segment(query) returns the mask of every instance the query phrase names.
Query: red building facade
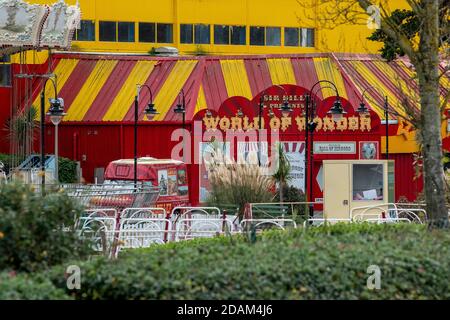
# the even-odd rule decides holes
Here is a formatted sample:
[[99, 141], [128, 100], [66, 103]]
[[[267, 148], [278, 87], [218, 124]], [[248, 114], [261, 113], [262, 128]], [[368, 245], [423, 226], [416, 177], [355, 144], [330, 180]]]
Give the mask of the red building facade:
[[[154, 104], [160, 114], [149, 120], [143, 112], [151, 97], [146, 90], [142, 90], [139, 101], [138, 155], [165, 158], [173, 158], [173, 150], [179, 147], [182, 137], [173, 140], [174, 131], [183, 127], [181, 116], [173, 111], [181, 99], [180, 91], [184, 92], [186, 107], [186, 135], [190, 136], [191, 162], [188, 168], [191, 204], [201, 201], [201, 167], [195, 160], [201, 147], [195, 144], [210, 141], [196, 138], [196, 126], [204, 133], [215, 129], [224, 133], [229, 129], [237, 136], [258, 131], [259, 102], [263, 96], [264, 108], [264, 127], [269, 133], [269, 143], [274, 130], [288, 153], [304, 155], [293, 158], [299, 164], [307, 153], [305, 147], [304, 96], [318, 80], [327, 80], [335, 83], [346, 114], [342, 123], [335, 123], [327, 114], [337, 94], [325, 85], [320, 86], [313, 96], [317, 106], [317, 126], [314, 136], [315, 147], [313, 173], [313, 188], [319, 202], [322, 191], [320, 183], [321, 160], [330, 159], [359, 159], [372, 154], [379, 159], [385, 159], [385, 127], [382, 108], [384, 97], [378, 93], [371, 93], [367, 103], [371, 111], [369, 120], [356, 113], [364, 87], [371, 85], [381, 85], [390, 97], [390, 109], [398, 111], [401, 97], [390, 74], [394, 72], [410, 82], [407, 67], [402, 61], [383, 65], [378, 56], [359, 56], [326, 54], [230, 57], [178, 57], [174, 58], [131, 56], [57, 54], [52, 57], [51, 63], [26, 66], [29, 73], [41, 74], [51, 72], [56, 73], [58, 95], [64, 99], [67, 116], [59, 127], [60, 155], [80, 162], [84, 180], [92, 183], [95, 179], [95, 174], [113, 160], [133, 157], [134, 125], [133, 99], [136, 93], [136, 84], [146, 84], [151, 88]], [[396, 184], [396, 200], [404, 198], [413, 201], [422, 190], [422, 177], [416, 178], [416, 155], [419, 150], [415, 143], [413, 129], [395, 117], [390, 117], [389, 134], [391, 148], [389, 158], [395, 160]], [[20, 110], [32, 104], [38, 106], [42, 83], [39, 78], [17, 79], [14, 75], [25, 72], [23, 66], [13, 65], [13, 87], [0, 90], [2, 105], [0, 114], [3, 124], [11, 115], [13, 110]], [[46, 152], [54, 153], [54, 126], [46, 122]], [[293, 110], [287, 117], [277, 108], [284, 99], [289, 102]], [[296, 165], [296, 186], [301, 187], [302, 166]], [[4, 138], [0, 144], [1, 151], [7, 153], [11, 148]], [[251, 143], [240, 149], [236, 146], [233, 156], [237, 159], [239, 150], [250, 151]], [[49, 84], [45, 91], [47, 97], [54, 96]], [[448, 147], [449, 141], [445, 132], [444, 147]], [[444, 96], [449, 90], [444, 86], [440, 92]], [[36, 141], [35, 153], [39, 151], [39, 141]], [[416, 85], [411, 84], [411, 90], [417, 90]], [[270, 108], [275, 115], [270, 117]], [[205, 116], [208, 109], [210, 117]]]

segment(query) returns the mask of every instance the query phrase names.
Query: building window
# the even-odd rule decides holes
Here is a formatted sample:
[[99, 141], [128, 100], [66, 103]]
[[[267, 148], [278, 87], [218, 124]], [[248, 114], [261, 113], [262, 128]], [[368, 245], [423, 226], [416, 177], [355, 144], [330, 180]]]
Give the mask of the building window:
[[77, 29], [76, 34], [76, 40], [79, 41], [95, 41], [95, 23], [94, 21], [86, 20], [82, 20], [80, 23], [80, 29]]
[[11, 61], [10, 55], [2, 55], [4, 56], [0, 56], [0, 63], [10, 63]]
[[155, 23], [139, 23], [139, 42], [155, 43], [155, 38], [156, 28]]
[[246, 43], [246, 27], [244, 26], [232, 26], [230, 27], [231, 39], [231, 44], [234, 45], [245, 45]]
[[359, 200], [363, 201], [374, 200], [383, 200], [383, 164], [353, 164], [353, 200]]
[[193, 25], [191, 24], [181, 24], [180, 27], [180, 43], [185, 44], [192, 44], [193, 42]]
[[214, 43], [217, 44], [226, 44], [226, 45], [230, 44], [230, 27], [225, 25], [215, 25], [214, 28]]
[[246, 45], [246, 30], [245, 26], [236, 26], [218, 25], [214, 25], [214, 44], [239, 45]]
[[250, 44], [253, 45], [264, 46], [265, 44], [265, 28], [263, 27], [250, 27]]
[[117, 23], [115, 22], [104, 21], [100, 21], [99, 26], [99, 31], [100, 41], [106, 41], [115, 42], [117, 39], [117, 32], [116, 27]]
[[194, 38], [195, 44], [210, 44], [210, 25], [202, 24], [196, 24], [194, 27], [194, 32], [195, 36]]
[[299, 46], [300, 43], [299, 38], [300, 40], [299, 28], [285, 28], [285, 46]]
[[157, 26], [157, 42], [160, 43], [173, 43], [173, 26], [172, 24], [158, 23]]
[[250, 27], [250, 44], [252, 45], [265, 46], [263, 45], [270, 46], [281, 46], [281, 27]]
[[266, 45], [269, 46], [280, 46], [281, 44], [281, 28], [279, 27], [266, 27]]
[[301, 31], [301, 46], [304, 47], [314, 47], [315, 45], [315, 40], [314, 42], [315, 34], [315, 30], [311, 28], [302, 28]]
[[135, 42], [135, 24], [132, 22], [119, 22], [118, 25], [118, 41], [121, 42]]
[[11, 86], [11, 64], [7, 63], [9, 64], [0, 64], [0, 87], [7, 87]]

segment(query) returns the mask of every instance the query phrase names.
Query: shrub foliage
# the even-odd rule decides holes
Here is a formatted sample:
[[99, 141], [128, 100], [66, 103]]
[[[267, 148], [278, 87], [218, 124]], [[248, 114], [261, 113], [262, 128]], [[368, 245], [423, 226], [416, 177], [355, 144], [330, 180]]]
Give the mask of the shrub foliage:
[[[82, 271], [81, 290], [71, 291], [65, 290], [68, 296], [78, 299], [450, 299], [450, 257], [448, 253], [450, 234], [444, 231], [429, 232], [424, 228], [416, 226], [339, 225], [306, 230], [278, 231], [267, 231], [254, 244], [247, 242], [244, 237], [208, 239], [169, 244], [125, 253], [118, 260], [109, 261], [104, 258], [78, 263]], [[368, 268], [373, 264], [381, 269], [381, 290], [369, 290], [367, 286]], [[64, 267], [55, 267], [47, 275], [57, 288], [65, 288]]]
[[4, 269], [29, 272], [36, 271], [58, 264], [68, 259], [84, 257], [90, 252], [88, 243], [83, 243], [73, 229], [75, 219], [82, 213], [82, 208], [78, 205], [64, 193], [52, 193], [42, 197], [31, 190], [28, 186], [17, 183], [0, 185], [0, 270]]

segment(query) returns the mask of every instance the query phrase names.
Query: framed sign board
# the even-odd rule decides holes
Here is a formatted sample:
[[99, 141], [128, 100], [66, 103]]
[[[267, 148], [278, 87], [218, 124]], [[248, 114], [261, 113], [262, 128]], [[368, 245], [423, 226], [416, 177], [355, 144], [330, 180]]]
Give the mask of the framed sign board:
[[379, 159], [379, 142], [377, 141], [363, 141], [359, 142], [359, 159], [362, 160], [375, 160]]

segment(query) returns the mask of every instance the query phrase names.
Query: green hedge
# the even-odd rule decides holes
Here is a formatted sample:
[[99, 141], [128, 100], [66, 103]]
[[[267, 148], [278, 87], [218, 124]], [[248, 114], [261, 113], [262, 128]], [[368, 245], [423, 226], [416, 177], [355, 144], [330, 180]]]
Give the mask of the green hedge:
[[[450, 257], [448, 249], [450, 245], [450, 233], [446, 231], [427, 231], [424, 227], [407, 225], [390, 226], [382, 225], [339, 225], [308, 230], [270, 231], [261, 236], [252, 244], [246, 241], [244, 237], [204, 239], [166, 245], [127, 252], [114, 262], [99, 258], [89, 262], [72, 263], [81, 266], [81, 291], [66, 292], [77, 299], [314, 299], [450, 299]], [[369, 290], [366, 285], [368, 276], [367, 269], [370, 265], [378, 265], [381, 270], [381, 290]], [[65, 288], [64, 267], [60, 265], [47, 274], [57, 288]]]
[[38, 278], [34, 278], [29, 275], [14, 276], [13, 274], [5, 273], [0, 273], [0, 300], [67, 300], [69, 297], [64, 290], [56, 288], [50, 280], [42, 277]]

